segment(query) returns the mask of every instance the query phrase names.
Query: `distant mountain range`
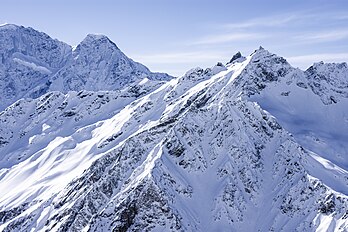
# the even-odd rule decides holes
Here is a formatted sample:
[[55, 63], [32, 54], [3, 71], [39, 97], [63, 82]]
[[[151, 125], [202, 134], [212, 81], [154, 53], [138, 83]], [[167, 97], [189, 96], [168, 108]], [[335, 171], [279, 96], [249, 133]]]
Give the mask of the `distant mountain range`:
[[74, 50], [70, 46], [33, 29], [14, 25], [0, 26], [0, 191], [0, 231], [348, 231], [348, 67], [346, 63], [336, 64], [316, 63], [305, 71], [293, 67], [283, 58], [269, 52], [261, 47], [247, 57], [237, 52], [227, 64], [220, 63], [210, 68], [193, 68], [180, 78], [154, 72], [125, 56], [117, 46], [104, 35], [88, 35]]

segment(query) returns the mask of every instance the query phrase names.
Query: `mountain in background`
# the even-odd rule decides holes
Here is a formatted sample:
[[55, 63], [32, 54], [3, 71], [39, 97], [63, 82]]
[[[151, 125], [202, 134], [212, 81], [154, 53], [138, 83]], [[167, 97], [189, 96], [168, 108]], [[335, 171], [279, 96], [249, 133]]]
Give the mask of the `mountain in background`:
[[[348, 231], [348, 137], [348, 67], [346, 63], [338, 64], [317, 63], [305, 71], [294, 68], [284, 59], [261, 48], [245, 58], [239, 52], [225, 65], [220, 63], [208, 69], [194, 68], [179, 78], [172, 78], [165, 74], [153, 74], [141, 65], [127, 59], [107, 37], [89, 35], [73, 52], [61, 42], [57, 53], [44, 55], [62, 61], [49, 64], [43, 56], [35, 68], [59, 66], [50, 74], [37, 79], [37, 84], [20, 93], [24, 96], [36, 93], [37, 98], [24, 98], [7, 107], [0, 115], [0, 231], [269, 231]], [[52, 40], [44, 34], [41, 34], [42, 45]], [[12, 58], [5, 64], [21, 65]], [[122, 72], [113, 71], [116, 63]]]
[[132, 60], [122, 53], [116, 45], [105, 36], [99, 35], [89, 35], [74, 49], [69, 45], [54, 39], [43, 33], [30, 28], [8, 24], [0, 27], [0, 52], [1, 56], [0, 71], [0, 93], [0, 110], [1, 110], [23, 97], [36, 98], [50, 91], [59, 91], [65, 93], [69, 91], [92, 90], [90, 91], [109, 90], [118, 90], [133, 83], [139, 82], [145, 78], [150, 80], [159, 82], [171, 79], [172, 77], [166, 74], [160, 73], [152, 73], [147, 67]]

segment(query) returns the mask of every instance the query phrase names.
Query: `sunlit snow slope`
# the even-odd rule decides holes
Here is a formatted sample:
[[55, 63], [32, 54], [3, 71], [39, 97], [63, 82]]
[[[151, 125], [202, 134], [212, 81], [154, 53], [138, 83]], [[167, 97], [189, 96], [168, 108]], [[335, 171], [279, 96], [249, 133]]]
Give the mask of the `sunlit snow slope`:
[[[116, 91], [57, 91], [49, 92], [36, 99], [23, 99], [6, 108], [0, 115], [0, 231], [257, 231], [348, 231], [348, 209], [347, 134], [347, 74], [347, 64], [316, 64], [305, 72], [291, 67], [285, 60], [261, 48], [245, 58], [238, 54], [226, 65], [219, 64], [209, 69], [194, 68], [183, 76], [166, 82], [146, 78], [137, 80]], [[73, 65], [66, 69], [74, 75]]]

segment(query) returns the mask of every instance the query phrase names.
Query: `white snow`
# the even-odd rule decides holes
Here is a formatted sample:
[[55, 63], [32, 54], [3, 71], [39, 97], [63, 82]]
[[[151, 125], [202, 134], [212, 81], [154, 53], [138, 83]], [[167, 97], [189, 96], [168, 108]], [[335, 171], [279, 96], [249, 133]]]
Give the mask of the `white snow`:
[[45, 67], [36, 65], [35, 63], [28, 62], [20, 59], [18, 58], [13, 58], [13, 60], [19, 64], [23, 65], [32, 69], [36, 71], [48, 74], [52, 73], [51, 72], [51, 71]]
[[[71, 91], [66, 94], [59, 92], [51, 92], [33, 100], [22, 100], [9, 107], [0, 114], [0, 136], [2, 140], [0, 163], [0, 212], [18, 207], [23, 210], [0, 226], [0, 231], [7, 229], [17, 230], [16, 223], [22, 226], [21, 218], [34, 218], [32, 223], [29, 219], [22, 230], [36, 231], [57, 230], [72, 218], [70, 230], [111, 230], [121, 212], [126, 212], [130, 203], [145, 201], [147, 212], [143, 212], [145, 205], [140, 205], [131, 225], [142, 224], [154, 225], [153, 231], [167, 230], [175, 214], [179, 219], [181, 229], [189, 231], [306, 231], [310, 229], [324, 231], [347, 230], [348, 222], [343, 216], [347, 210], [348, 178], [347, 163], [348, 99], [337, 96], [339, 103], [328, 105], [323, 104], [321, 96], [316, 95], [311, 89], [299, 87], [294, 80], [303, 80], [303, 76], [264, 50], [260, 49], [253, 54], [226, 66], [215, 66], [210, 70], [193, 69], [183, 76], [164, 83], [143, 76], [147, 73], [141, 65], [136, 68], [145, 72], [134, 79], [136, 85], [116, 83], [122, 89], [118, 91], [80, 92]], [[101, 54], [95, 52], [88, 62], [90, 69], [85, 69], [84, 57], [91, 52], [75, 50], [75, 60], [63, 68], [72, 78], [77, 86], [96, 90], [100, 87], [108, 87], [107, 59], [112, 57], [133, 63], [109, 44], [101, 44], [105, 48]], [[279, 66], [291, 71], [281, 80], [264, 80], [265, 87], [249, 97], [246, 92], [255, 87], [252, 79], [268, 70], [276, 72]], [[16, 63], [44, 72], [44, 67], [14, 57]], [[332, 195], [335, 200], [334, 213], [325, 213], [327, 201]], [[132, 88], [150, 88], [143, 96], [133, 96]], [[58, 78], [52, 88], [62, 91], [66, 79]], [[89, 35], [85, 43], [104, 38], [104, 36]], [[81, 86], [77, 76], [92, 73]], [[132, 73], [127, 65], [121, 67], [123, 74]], [[31, 203], [26, 210], [22, 204], [27, 202]], [[260, 71], [260, 63], [268, 67]], [[101, 161], [92, 169], [94, 161]], [[145, 217], [149, 213], [153, 221]]]
[[6, 30], [11, 29], [9, 30], [14, 30], [18, 28], [19, 27], [13, 24], [7, 23], [3, 23], [5, 24], [0, 24], [0, 30]]
[[145, 78], [139, 82], [139, 85], [143, 85], [149, 81], [149, 79], [147, 78]]
[[45, 123], [43, 123], [42, 126], [42, 132], [46, 132], [50, 127], [51, 129], [51, 126]]

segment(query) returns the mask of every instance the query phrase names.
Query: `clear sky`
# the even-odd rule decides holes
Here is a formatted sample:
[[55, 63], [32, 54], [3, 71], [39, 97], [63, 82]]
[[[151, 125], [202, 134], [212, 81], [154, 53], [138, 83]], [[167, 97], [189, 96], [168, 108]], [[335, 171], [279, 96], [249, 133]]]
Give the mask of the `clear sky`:
[[0, 24], [9, 23], [33, 27], [71, 45], [77, 45], [88, 33], [105, 34], [129, 57], [146, 65], [153, 71], [167, 72], [173, 75], [181, 75], [189, 69], [198, 66], [205, 68], [212, 66], [219, 61], [226, 63], [237, 51], [241, 51], [244, 55], [248, 55], [261, 45], [269, 51], [285, 57], [293, 66], [305, 69], [313, 63], [318, 61], [335, 62], [348, 61], [348, 0], [242, 0], [238, 1], [230, 0], [123, 0], [62, 0], [58, 1], [48, 0], [0, 0]]

